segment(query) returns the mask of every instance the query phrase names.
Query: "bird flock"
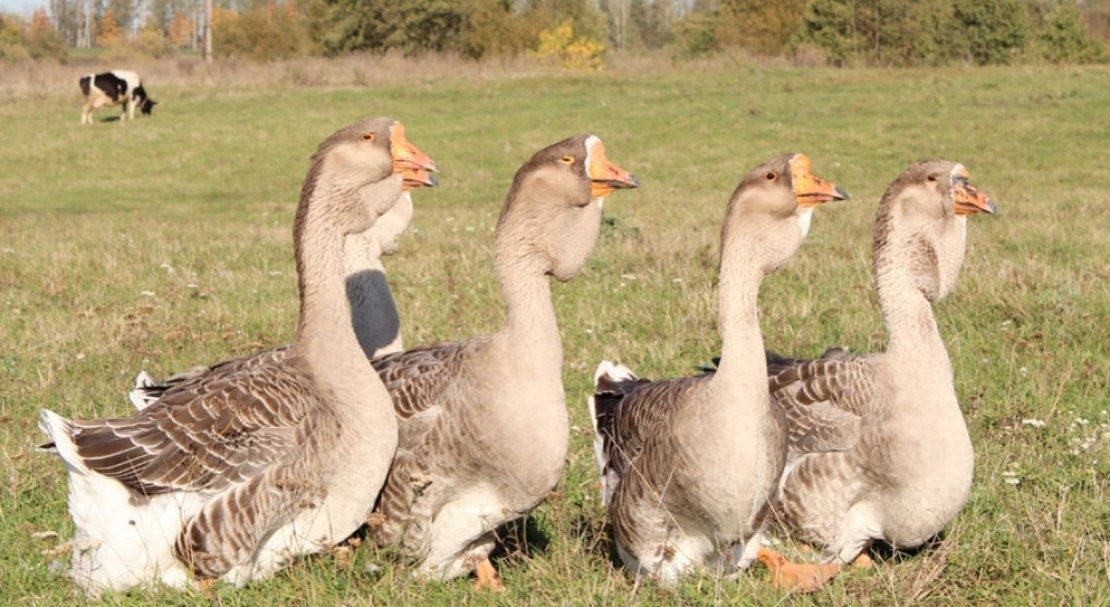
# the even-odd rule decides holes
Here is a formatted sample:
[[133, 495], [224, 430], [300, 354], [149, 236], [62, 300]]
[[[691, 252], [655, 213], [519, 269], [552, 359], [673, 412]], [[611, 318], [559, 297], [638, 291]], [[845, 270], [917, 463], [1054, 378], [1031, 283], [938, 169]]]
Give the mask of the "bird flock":
[[[404, 349], [382, 264], [412, 217], [414, 190], [437, 186], [435, 161], [409, 140], [400, 121], [372, 117], [342, 128], [322, 142], [311, 159], [295, 216], [294, 239], [300, 309], [293, 343], [158, 380], [141, 371], [130, 394], [134, 414], [105, 419], [71, 419], [44, 409], [39, 425], [50, 441], [40, 447], [60, 457], [68, 474], [68, 506], [75, 526], [69, 575], [89, 595], [157, 585], [203, 589], [218, 581], [238, 585], [269, 577], [297, 557], [331, 549], [365, 525], [376, 544], [397, 547], [421, 581], [474, 575], [479, 588], [504, 589], [490, 558], [500, 526], [530, 514], [562, 479], [571, 431], [563, 384], [563, 351], [549, 280], [571, 281], [584, 266], [599, 237], [603, 201], [617, 190], [639, 188], [636, 177], [610, 160], [605, 144], [594, 134], [579, 134], [539, 150], [520, 167], [508, 189], [494, 233], [494, 264], [507, 312], [503, 326], [492, 334]], [[696, 376], [654, 380], [639, 378], [627, 365], [601, 360], [589, 402], [601, 493], [617, 554], [630, 573], [668, 586], [697, 571], [734, 576], [759, 560], [777, 588], [814, 591], [845, 566], [870, 566], [869, 547], [878, 540], [900, 549], [918, 546], [938, 534], [965, 504], [972, 480], [973, 450], [955, 392], [952, 367], [931, 308], [955, 286], [964, 255], [968, 215], [997, 212], [993, 200], [976, 190], [963, 164], [939, 160], [915, 163], [890, 183], [877, 208], [871, 269], [890, 340], [881, 353], [856, 355], [835, 347], [813, 360], [784, 357], [764, 348], [756, 300], [762, 279], [787, 263], [805, 239], [818, 206], [849, 198], [842, 188], [817, 176], [807, 155], [792, 152], [768, 160], [743, 176], [727, 202], [721, 233], [718, 302], [722, 355]], [[806, 542], [821, 551], [805, 562], [794, 562], [773, 548], [785, 536]]]

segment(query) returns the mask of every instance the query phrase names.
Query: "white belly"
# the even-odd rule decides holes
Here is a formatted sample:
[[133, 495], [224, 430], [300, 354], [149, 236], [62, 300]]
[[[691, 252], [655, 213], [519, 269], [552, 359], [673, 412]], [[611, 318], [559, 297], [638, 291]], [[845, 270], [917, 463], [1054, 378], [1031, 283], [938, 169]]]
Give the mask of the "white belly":
[[69, 505], [76, 529], [73, 546], [71, 575], [78, 586], [94, 596], [103, 590], [125, 590], [132, 587], [160, 582], [175, 588], [183, 588], [188, 584], [189, 576], [182, 564], [173, 556], [173, 545], [184, 523], [199, 511], [208, 497], [197, 493], [173, 493], [154, 496], [142, 504], [132, 504], [128, 490], [114, 480], [95, 473], [91, 475], [71, 472], [69, 486]]

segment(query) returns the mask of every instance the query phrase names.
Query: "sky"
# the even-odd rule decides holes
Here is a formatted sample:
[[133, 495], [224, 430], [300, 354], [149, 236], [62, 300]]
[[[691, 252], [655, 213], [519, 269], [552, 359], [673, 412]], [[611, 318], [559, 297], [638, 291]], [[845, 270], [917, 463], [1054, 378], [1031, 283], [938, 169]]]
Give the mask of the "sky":
[[36, 8], [45, 7], [47, 3], [46, 0], [0, 0], [0, 12], [7, 12], [19, 14], [28, 14]]

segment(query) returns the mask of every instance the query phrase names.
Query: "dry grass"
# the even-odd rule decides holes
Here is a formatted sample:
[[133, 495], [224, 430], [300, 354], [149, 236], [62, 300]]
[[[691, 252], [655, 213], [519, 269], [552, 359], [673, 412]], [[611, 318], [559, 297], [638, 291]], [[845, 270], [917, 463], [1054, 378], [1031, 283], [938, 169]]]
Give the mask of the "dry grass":
[[[581, 277], [554, 290], [565, 345], [568, 406], [575, 426], [564, 482], [498, 564], [511, 592], [495, 597], [472, 591], [467, 584], [417, 585], [406, 568], [368, 547], [302, 560], [273, 580], [244, 590], [216, 589], [220, 604], [596, 604], [742, 603], [747, 604], [1105, 604], [1110, 600], [1107, 480], [1110, 471], [1107, 258], [1105, 116], [1110, 110], [1107, 69], [767, 70], [717, 65], [623, 69], [585, 77], [542, 72], [472, 77], [445, 64], [439, 76], [364, 87], [347, 80], [316, 89], [261, 78], [232, 91], [187, 80], [151, 85], [161, 104], [152, 119], [79, 128], [76, 96], [66, 87], [36, 98], [10, 97], [0, 108], [0, 130], [8, 144], [0, 153], [0, 420], [0, 465], [6, 485], [0, 488], [0, 592], [10, 604], [72, 602], [72, 586], [48, 571], [53, 540], [34, 539], [35, 531], [69, 532], [63, 471], [56, 461], [33, 453], [35, 412], [44, 406], [72, 416], [119, 415], [130, 410], [123, 394], [138, 367], [160, 374], [286, 342], [297, 315], [289, 227], [297, 190], [313, 145], [337, 127], [368, 113], [404, 118], [411, 138], [443, 166], [442, 189], [417, 193], [417, 217], [389, 267], [408, 344], [463, 337], [495, 328], [502, 316], [491, 266], [490, 234], [511, 175], [533, 149], [587, 128], [604, 136], [611, 158], [643, 179], [642, 190], [612, 196], [599, 246]], [[853, 192], [853, 201], [819, 210], [809, 241], [789, 265], [763, 284], [762, 321], [768, 346], [803, 355], [840, 343], [861, 351], [882, 348], [884, 336], [866, 268], [874, 206], [886, 183], [913, 160], [943, 156], [967, 164], [977, 185], [1000, 201], [1002, 214], [971, 221], [967, 262], [956, 292], [936, 309], [977, 453], [976, 480], [968, 504], [936, 547], [885, 559], [874, 572], [850, 572], [813, 597], [784, 596], [766, 587], [758, 570], [734, 582], [696, 576], [671, 593], [637, 581], [612, 565], [596, 490], [584, 400], [598, 359], [620, 359], [649, 377], [683, 374], [717, 352], [714, 287], [718, 225], [728, 193], [748, 167], [783, 149], [806, 151], [818, 172]], [[207, 603], [202, 596], [139, 592], [107, 599], [112, 604]]]
[[[417, 83], [501, 82], [526, 78], [569, 76], [576, 75], [552, 63], [540, 61], [527, 54], [514, 57], [494, 57], [476, 61], [448, 54], [436, 54], [408, 57], [392, 51], [386, 54], [352, 54], [333, 58], [309, 57], [261, 62], [231, 58], [218, 58], [210, 65], [194, 55], [154, 59], [141, 55], [125, 58], [95, 56], [71, 58], [65, 62], [50, 61], [0, 62], [0, 81], [5, 83], [0, 99], [24, 99], [31, 95], [71, 93], [77, 90], [77, 79], [90, 72], [112, 69], [131, 69], [141, 74], [148, 88], [155, 90], [165, 87], [196, 87], [245, 90], [272, 88], [321, 88], [398, 86]], [[604, 73], [616, 77], [634, 74], [718, 73], [728, 70], [755, 68], [786, 68], [797, 62], [783, 57], [759, 57], [738, 49], [700, 58], [683, 59], [665, 51], [631, 54], [611, 53]]]

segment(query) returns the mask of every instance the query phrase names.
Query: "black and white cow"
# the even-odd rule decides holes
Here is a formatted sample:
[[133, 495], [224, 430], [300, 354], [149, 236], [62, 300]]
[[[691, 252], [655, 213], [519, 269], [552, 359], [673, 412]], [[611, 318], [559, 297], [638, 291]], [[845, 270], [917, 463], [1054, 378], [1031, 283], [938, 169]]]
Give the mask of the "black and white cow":
[[121, 123], [126, 118], [134, 119], [135, 106], [138, 105], [143, 114], [149, 115], [157, 102], [150, 99], [147, 95], [140, 78], [136, 72], [124, 70], [113, 70], [108, 72], [86, 75], [79, 80], [79, 85], [86, 99], [81, 118], [81, 124], [92, 124], [92, 113], [94, 109], [105, 106], [124, 105], [123, 113], [120, 118]]

